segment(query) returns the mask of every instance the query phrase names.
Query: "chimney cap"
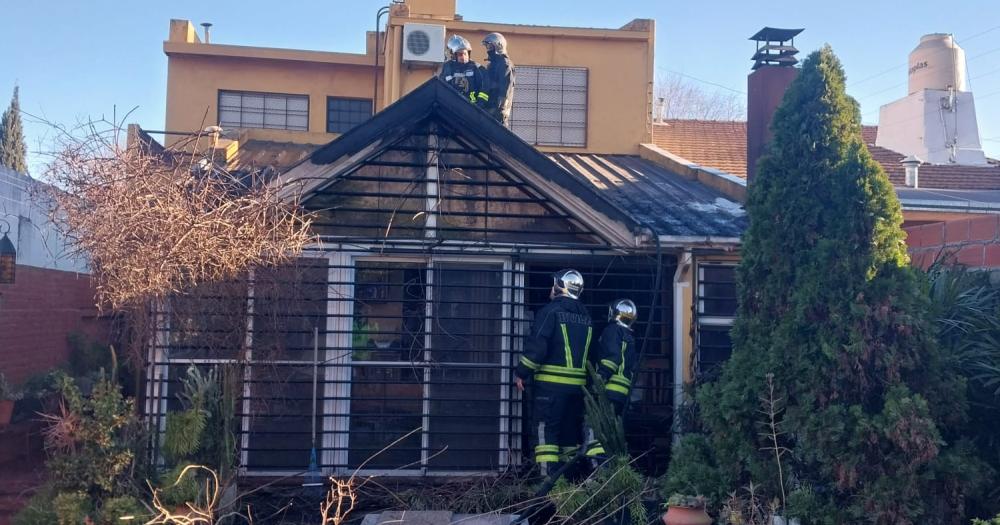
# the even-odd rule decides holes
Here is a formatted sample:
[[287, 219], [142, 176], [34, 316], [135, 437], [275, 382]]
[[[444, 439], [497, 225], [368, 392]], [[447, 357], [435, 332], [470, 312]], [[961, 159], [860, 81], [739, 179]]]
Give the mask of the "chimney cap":
[[749, 40], [761, 42], [778, 42], [789, 41], [802, 32], [805, 28], [795, 29], [785, 29], [779, 28], [765, 27], [749, 38]]
[[904, 167], [916, 167], [920, 165], [923, 161], [915, 155], [910, 155], [900, 161], [900, 164], [904, 165]]

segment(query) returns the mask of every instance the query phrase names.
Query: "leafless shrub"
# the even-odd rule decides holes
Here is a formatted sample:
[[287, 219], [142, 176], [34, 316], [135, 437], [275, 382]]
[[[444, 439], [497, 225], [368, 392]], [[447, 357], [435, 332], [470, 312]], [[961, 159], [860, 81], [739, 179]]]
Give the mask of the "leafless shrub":
[[746, 114], [744, 97], [740, 94], [732, 91], [708, 89], [679, 74], [673, 73], [661, 73], [657, 77], [654, 89], [654, 117], [660, 119], [690, 119], [724, 121], [744, 120]]
[[124, 145], [122, 127], [119, 123], [103, 121], [87, 125], [81, 135], [62, 134], [46, 174], [55, 187], [53, 219], [67, 239], [72, 252], [90, 259], [96, 283], [98, 306], [118, 310], [160, 299], [202, 283], [230, 279], [255, 266], [274, 266], [293, 258], [309, 241], [309, 218], [292, 202], [286, 202], [260, 172], [229, 173], [215, 160], [212, 134], [194, 136], [167, 149], [157, 148], [153, 143], [135, 138]]

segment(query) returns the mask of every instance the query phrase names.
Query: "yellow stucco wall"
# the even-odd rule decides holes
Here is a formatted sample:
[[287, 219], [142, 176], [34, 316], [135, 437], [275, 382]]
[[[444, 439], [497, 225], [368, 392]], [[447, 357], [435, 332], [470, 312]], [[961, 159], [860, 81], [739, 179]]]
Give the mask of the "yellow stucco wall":
[[[435, 74], [435, 68], [401, 62], [402, 25], [409, 22], [444, 24], [448, 35], [459, 32], [474, 44], [473, 60], [484, 62], [485, 54], [480, 42], [485, 34], [498, 30], [507, 37], [514, 65], [577, 67], [588, 69], [588, 99], [587, 146], [583, 148], [541, 148], [550, 151], [638, 154], [640, 142], [651, 142], [650, 112], [652, 83], [654, 28], [652, 21], [634, 21], [622, 30], [528, 26], [473, 22], [454, 19], [454, 0], [408, 0], [406, 5], [397, 6], [389, 20], [384, 56], [380, 56], [377, 110], [405, 95]], [[326, 143], [337, 135], [326, 133], [326, 96], [373, 98], [375, 49], [369, 33], [367, 54], [355, 54], [279, 49], [201, 43], [191, 23], [185, 20], [172, 20], [164, 50], [168, 57], [168, 76], [166, 128], [171, 131], [194, 131], [217, 122], [218, 90], [253, 91], [310, 95], [309, 132], [269, 131], [265, 134], [277, 140], [307, 143]], [[168, 144], [179, 139], [175, 136], [167, 137]]]

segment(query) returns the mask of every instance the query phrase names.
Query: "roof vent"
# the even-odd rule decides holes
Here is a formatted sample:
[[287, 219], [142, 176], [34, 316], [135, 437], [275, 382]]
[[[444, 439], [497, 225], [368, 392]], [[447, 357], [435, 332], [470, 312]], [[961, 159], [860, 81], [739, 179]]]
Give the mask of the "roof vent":
[[919, 166], [922, 161], [914, 155], [910, 155], [899, 162], [905, 167], [905, 185], [914, 188], [919, 188], [918, 177]]

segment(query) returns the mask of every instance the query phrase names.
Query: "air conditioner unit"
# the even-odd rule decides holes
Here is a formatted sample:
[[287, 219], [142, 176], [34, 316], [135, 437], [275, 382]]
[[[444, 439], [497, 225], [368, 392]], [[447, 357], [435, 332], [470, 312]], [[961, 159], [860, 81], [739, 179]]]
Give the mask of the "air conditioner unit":
[[444, 62], [446, 58], [445, 51], [445, 26], [439, 25], [410, 23], [412, 24], [404, 24], [403, 31], [403, 49], [402, 53], [403, 61], [410, 63], [437, 64]]

